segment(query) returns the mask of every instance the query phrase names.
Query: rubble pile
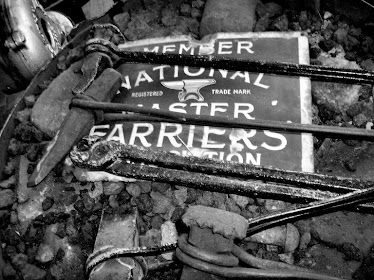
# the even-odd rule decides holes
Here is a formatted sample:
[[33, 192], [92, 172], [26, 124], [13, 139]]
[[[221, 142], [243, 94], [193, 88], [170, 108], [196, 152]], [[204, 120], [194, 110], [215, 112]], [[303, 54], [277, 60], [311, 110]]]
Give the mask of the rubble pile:
[[[67, 161], [61, 162], [41, 184], [34, 188], [27, 188], [27, 180], [39, 161], [46, 145], [55, 132], [43, 133], [33, 125], [30, 119], [37, 96], [25, 96], [26, 108], [17, 114], [19, 124], [14, 131], [8, 150], [9, 160], [3, 172], [4, 180], [0, 182], [0, 236], [2, 252], [0, 256], [0, 265], [3, 269], [4, 279], [83, 279], [85, 258], [92, 252], [103, 207], [109, 207], [124, 214], [136, 205], [140, 218], [140, 246], [157, 247], [167, 240], [170, 227], [182, 232], [181, 217], [190, 205], [200, 205], [212, 207], [236, 213], [248, 219], [291, 208], [293, 204], [285, 201], [211, 192], [158, 182], [127, 180], [115, 182], [91, 182], [79, 175], [79, 171]], [[309, 38], [312, 63], [338, 67], [360, 68], [373, 71], [374, 39], [369, 32], [372, 27], [367, 21], [357, 22], [346, 16], [327, 11], [320, 14], [312, 10], [294, 10], [274, 2], [246, 1], [257, 4], [245, 13], [241, 0], [229, 1], [198, 0], [188, 1], [166, 1], [144, 0], [141, 7], [129, 1], [124, 4], [123, 9], [113, 16], [113, 21], [129, 41], [141, 39], [186, 34], [198, 39], [215, 32], [280, 31], [303, 31]], [[244, 239], [239, 246], [258, 257], [297, 265], [335, 276], [358, 279], [370, 279], [367, 269], [372, 252], [371, 247], [374, 243], [374, 216], [350, 212], [338, 212], [269, 229]], [[349, 126], [371, 129], [374, 117], [372, 87], [367, 86], [312, 82], [314, 124]], [[350, 176], [374, 180], [373, 165], [374, 148], [368, 143], [315, 138], [316, 171], [337, 175]], [[75, 64], [83, 55], [82, 46], [60, 60], [59, 68], [63, 74], [74, 70]], [[150, 278], [165, 279], [166, 274], [172, 279], [178, 279], [179, 268], [159, 274], [151, 274]], [[247, 15], [230, 20], [226, 18], [228, 9], [238, 9]], [[170, 259], [170, 254], [146, 258], [151, 263], [161, 263]], [[56, 85], [57, 90], [62, 90], [61, 85]]]

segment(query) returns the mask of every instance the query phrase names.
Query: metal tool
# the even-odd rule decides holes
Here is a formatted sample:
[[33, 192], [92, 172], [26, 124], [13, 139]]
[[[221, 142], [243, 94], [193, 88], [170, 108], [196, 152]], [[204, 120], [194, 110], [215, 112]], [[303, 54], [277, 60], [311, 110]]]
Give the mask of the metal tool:
[[[46, 152], [38, 163], [35, 170], [31, 175], [28, 182], [29, 187], [39, 184], [49, 173], [68, 153], [74, 144], [89, 132], [90, 128], [95, 124], [95, 121], [100, 119], [99, 114], [79, 108], [72, 108], [62, 123], [61, 128], [56, 135], [47, 148]], [[83, 76], [82, 81], [73, 91], [76, 93], [76, 97], [84, 99], [106, 101], [110, 102], [121, 86], [122, 80], [122, 75], [113, 69], [108, 69], [103, 72], [104, 69], [111, 66], [110, 59], [104, 54], [99, 51], [97, 52], [88, 54], [84, 59], [82, 67]], [[108, 44], [119, 44], [125, 40], [118, 29], [111, 25], [98, 25], [93, 31], [95, 36], [105, 38]], [[115, 32], [118, 36], [114, 36]]]
[[[342, 194], [350, 193], [357, 190], [371, 188], [374, 183], [356, 179], [282, 170], [232, 162], [225, 162], [213, 159], [194, 157], [185, 157], [162, 151], [155, 151], [122, 144], [116, 141], [108, 141], [96, 136], [87, 136], [82, 139], [73, 149], [70, 153], [70, 157], [75, 165], [89, 169], [105, 171], [121, 176], [154, 181], [164, 182], [200, 188], [209, 191], [228, 193], [233, 193], [246, 196], [256, 196], [305, 202], [332, 198]], [[361, 210], [373, 212], [374, 204], [366, 204], [357, 206]]]
[[144, 108], [137, 106], [118, 103], [110, 103], [98, 102], [87, 100], [73, 99], [71, 105], [92, 110], [99, 110], [105, 112], [120, 112], [124, 111], [129, 112], [138, 113], [138, 115], [115, 114], [108, 113], [103, 115], [103, 119], [107, 121], [156, 121], [160, 122], [163, 121], [174, 123], [178, 123], [200, 125], [209, 125], [219, 127], [227, 127], [247, 129], [268, 129], [274, 131], [281, 131], [295, 133], [312, 133], [316, 136], [318, 136], [343, 139], [342, 138], [370, 141], [374, 141], [374, 131], [359, 128], [331, 126], [282, 122], [281, 121], [263, 120], [248, 119], [242, 120], [235, 118], [204, 115], [188, 115], [181, 113]]

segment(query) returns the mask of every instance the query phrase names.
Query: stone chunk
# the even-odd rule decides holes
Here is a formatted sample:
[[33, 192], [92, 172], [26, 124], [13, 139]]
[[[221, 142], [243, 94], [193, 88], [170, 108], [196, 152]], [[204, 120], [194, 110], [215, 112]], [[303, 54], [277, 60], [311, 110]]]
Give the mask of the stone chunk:
[[17, 112], [16, 117], [16, 119], [22, 123], [26, 123], [30, 120], [31, 112], [32, 114], [32, 110], [31, 108], [27, 108], [23, 110]]
[[0, 209], [3, 208], [7, 207], [13, 204], [16, 200], [16, 196], [14, 192], [10, 189], [0, 190]]
[[32, 107], [35, 103], [36, 99], [35, 95], [29, 95], [24, 98], [24, 99], [26, 107]]
[[42, 242], [39, 246], [37, 254], [35, 258], [38, 261], [42, 263], [47, 263], [53, 260], [54, 259], [54, 255], [53, 248], [47, 244], [43, 243]]
[[163, 214], [165, 213], [171, 208], [172, 204], [172, 200], [166, 196], [159, 192], [152, 191], [150, 195], [154, 203], [153, 210], [154, 213], [157, 214]]
[[248, 226], [248, 221], [243, 217], [237, 214], [219, 209], [198, 205], [194, 206], [191, 206], [182, 217], [183, 222], [188, 226], [192, 226], [196, 225], [202, 228], [208, 228], [212, 229], [213, 233], [217, 233], [222, 235], [228, 238], [237, 238], [242, 239], [246, 237], [247, 230]]
[[374, 71], [374, 63], [372, 59], [367, 59], [361, 62], [361, 67], [365, 70], [370, 71]]
[[87, 20], [92, 19], [102, 16], [107, 12], [115, 5], [113, 1], [114, 0], [91, 0], [82, 6], [82, 10]]
[[138, 185], [134, 183], [129, 183], [128, 185], [127, 183], [126, 190], [131, 196], [135, 197], [139, 197], [141, 195], [142, 191], [142, 190], [139, 185]]
[[18, 140], [29, 143], [32, 142], [40, 142], [42, 141], [44, 137], [43, 133], [39, 130], [34, 127], [36, 126], [31, 125], [28, 123], [21, 123], [21, 124], [17, 126], [14, 130], [14, 137]]
[[294, 263], [294, 257], [292, 253], [285, 253], [283, 254], [278, 254], [279, 259], [283, 262], [288, 264], [293, 265]]
[[191, 12], [191, 6], [189, 4], [183, 3], [180, 7], [180, 13], [184, 16], [189, 16]]
[[252, 31], [256, 22], [256, 14], [255, 10], [258, 3], [258, 0], [233, 0], [229, 1], [225, 0], [208, 0], [206, 3], [200, 27], [200, 37], [219, 32], [248, 32]]
[[32, 190], [27, 187], [28, 176], [27, 169], [28, 171], [29, 161], [26, 156], [21, 156], [20, 158], [18, 172], [17, 185], [16, 190], [18, 202], [19, 203], [21, 204], [26, 202], [29, 198], [31, 193], [32, 193]]
[[118, 14], [113, 17], [113, 20], [116, 25], [120, 30], [122, 32], [123, 32], [127, 29], [129, 21], [130, 21], [130, 14], [126, 12]]
[[[161, 234], [162, 238], [161, 241], [161, 245], [166, 245], [176, 243], [178, 238], [178, 235], [176, 227], [174, 223], [170, 221], [167, 221], [161, 225]], [[173, 258], [173, 253], [165, 253], [161, 255], [163, 256], [162, 257], [167, 260], [172, 260]]]
[[5, 180], [0, 182], [0, 188], [4, 189], [8, 189], [13, 188], [16, 184], [16, 178], [14, 175]]
[[176, 205], [182, 207], [187, 199], [188, 195], [188, 193], [187, 188], [181, 188], [174, 191], [174, 200]]
[[116, 195], [120, 193], [125, 187], [125, 186], [123, 182], [107, 182], [103, 184], [103, 193], [106, 195]]
[[287, 207], [285, 202], [280, 200], [277, 200], [267, 199], [265, 202], [264, 208], [268, 211], [271, 212], [275, 212], [283, 210], [287, 209], [285, 208]]
[[42, 207], [43, 211], [47, 211], [48, 210], [53, 206], [54, 202], [54, 201], [53, 197], [46, 197], [43, 201], [42, 203]]
[[142, 193], [147, 193], [151, 192], [152, 186], [151, 188], [151, 183], [150, 181], [140, 180], [136, 182], [136, 183], [141, 187]]
[[263, 4], [260, 2], [259, 2], [256, 8], [256, 12], [258, 16], [262, 18], [266, 16], [267, 17], [273, 17], [281, 13], [282, 11], [283, 10], [281, 6], [274, 2], [271, 2]]
[[17, 254], [12, 260], [12, 262], [15, 268], [19, 271], [22, 276], [22, 279], [35, 280], [40, 280], [45, 279], [46, 275], [46, 271], [34, 265], [27, 262], [27, 256], [23, 254]]
[[286, 231], [287, 231], [285, 226], [277, 226], [262, 231], [252, 235], [248, 238], [249, 241], [258, 243], [276, 245], [282, 247], [283, 247], [286, 239]]
[[270, 27], [271, 21], [271, 19], [267, 16], [263, 16], [265, 17], [260, 18], [256, 23], [254, 30], [254, 32], [262, 32], [266, 31]]
[[147, 231], [145, 235], [141, 235], [140, 238], [140, 245], [143, 247], [155, 247], [160, 246], [162, 237], [161, 232], [161, 230], [155, 229], [151, 229]]
[[[361, 85], [350, 85], [338, 83], [322, 82], [312, 82], [312, 95], [315, 102], [319, 108], [323, 108], [323, 115], [320, 117], [325, 120], [329, 120], [334, 119], [335, 115], [343, 114], [344, 115], [347, 109], [353, 104], [357, 102], [360, 94]], [[352, 62], [347, 60], [340, 55], [334, 58], [328, 56], [323, 52], [317, 59], [322, 63], [323, 66], [341, 68], [360, 69], [356, 62]]]
[[164, 194], [170, 187], [170, 184], [166, 183], [154, 182], [152, 182], [151, 186], [153, 191], [157, 191]]
[[266, 244], [276, 245], [284, 248], [285, 253], [294, 252], [299, 245], [300, 239], [300, 235], [296, 227], [288, 222], [287, 226], [279, 226], [267, 229], [263, 231], [257, 233], [248, 237], [248, 240], [254, 242]]
[[276, 31], [288, 31], [288, 26], [289, 24], [287, 16], [284, 14], [275, 19], [272, 24], [272, 29]]
[[300, 241], [300, 235], [297, 229], [293, 224], [289, 223], [288, 223], [286, 227], [286, 238], [284, 246], [284, 251], [287, 253], [295, 251], [299, 245]]
[[351, 243], [362, 252], [366, 255], [369, 252], [370, 248], [374, 242], [374, 236], [370, 233], [374, 232], [374, 217], [370, 215], [364, 215], [359, 213], [349, 212], [343, 212], [339, 211], [339, 212], [328, 214], [313, 218], [311, 224], [311, 232], [313, 237], [327, 244], [332, 244], [338, 247], [345, 243]]
[[233, 194], [229, 194], [230, 198], [234, 200], [238, 206], [242, 209], [244, 209], [249, 202], [249, 198], [247, 197]]
[[322, 244], [316, 244], [308, 249], [306, 253], [306, 257], [301, 260], [298, 265], [311, 268], [315, 271], [325, 274], [333, 275], [337, 277], [349, 279], [373, 279], [371, 278], [352, 278], [353, 272], [357, 270], [360, 264], [359, 262], [351, 261], [346, 260], [345, 255], [337, 250], [338, 249], [328, 247]]

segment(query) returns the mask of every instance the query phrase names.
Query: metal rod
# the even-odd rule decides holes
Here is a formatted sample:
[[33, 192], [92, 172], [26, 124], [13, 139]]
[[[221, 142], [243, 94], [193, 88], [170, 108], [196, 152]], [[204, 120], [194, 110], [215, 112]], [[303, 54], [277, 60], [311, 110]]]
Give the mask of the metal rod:
[[[149, 116], [167, 119], [168, 122], [174, 122], [186, 124], [191, 124], [207, 126], [227, 127], [247, 129], [257, 129], [296, 133], [312, 133], [316, 136], [321, 136], [333, 138], [344, 138], [370, 141], [374, 141], [374, 131], [370, 130], [355, 128], [331, 126], [326, 126], [309, 124], [289, 123], [279, 121], [261, 120], [255, 120], [249, 119], [245, 120], [226, 117], [222, 117], [203, 115], [188, 115], [175, 112], [163, 111], [155, 109], [149, 109], [136, 106], [118, 103], [110, 103], [89, 101], [77, 99], [73, 99], [71, 104], [78, 107], [95, 110], [102, 110], [108, 112], [113, 112], [124, 111], [149, 115]], [[124, 114], [124, 120], [128, 117]]]
[[247, 235], [251, 235], [273, 226], [311, 217], [333, 212], [338, 211], [359, 203], [363, 203], [374, 200], [374, 187], [363, 190], [358, 190], [354, 192], [323, 201], [312, 203], [310, 205], [293, 210], [280, 213], [276, 213], [250, 220], [248, 228]]
[[364, 0], [361, 0], [362, 2], [366, 4], [372, 8], [374, 8], [374, 5]]
[[[359, 69], [349, 69], [328, 67], [322, 66], [297, 64], [278, 62], [272, 62], [257, 60], [248, 60], [228, 57], [209, 55], [194, 55], [172, 54], [166, 54], [150, 52], [132, 52], [124, 50], [111, 48], [108, 54], [117, 56], [116, 65], [124, 63], [144, 63], [151, 64], [178, 65], [201, 68], [202, 67], [206, 68], [223, 69], [237, 71], [242, 71], [280, 75], [310, 77], [317, 80], [350, 83], [374, 84], [374, 73], [372, 72]], [[104, 42], [91, 40], [91, 44], [86, 46], [86, 52], [102, 51], [102, 46], [99, 46]]]

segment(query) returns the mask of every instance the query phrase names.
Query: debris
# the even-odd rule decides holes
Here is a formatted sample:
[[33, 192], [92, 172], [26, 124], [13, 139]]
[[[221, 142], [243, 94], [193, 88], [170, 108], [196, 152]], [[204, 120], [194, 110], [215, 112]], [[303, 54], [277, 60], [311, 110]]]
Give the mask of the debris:
[[278, 4], [274, 2], [269, 2], [264, 4], [260, 1], [259, 1], [256, 8], [256, 12], [260, 19], [259, 20], [264, 17], [266, 17], [271, 18], [280, 14], [283, 10], [283, 8]]
[[12, 262], [13, 265], [23, 278], [23, 279], [34, 280], [41, 280], [45, 279], [47, 272], [44, 270], [34, 265], [27, 262], [28, 258], [27, 256], [21, 253], [20, 253], [13, 257]]
[[279, 211], [284, 210], [288, 207], [287, 206], [285, 202], [280, 200], [267, 199], [265, 202], [264, 207], [267, 211], [271, 212], [275, 212]]
[[103, 191], [104, 195], [116, 195], [120, 193], [125, 187], [124, 183], [122, 182], [104, 182], [103, 185]]
[[130, 183], [126, 185], [126, 190], [131, 196], [135, 197], [139, 197], [141, 195], [142, 191], [138, 184], [132, 183]]
[[53, 197], [47, 196], [49, 197], [46, 197], [42, 203], [42, 207], [43, 211], [47, 211], [48, 210], [53, 206], [54, 202], [54, 201]]
[[54, 258], [54, 253], [52, 248], [48, 244], [42, 243], [39, 246], [37, 254], [35, 258], [38, 261], [42, 263], [47, 263], [53, 260]]
[[200, 36], [201, 38], [209, 34], [213, 34], [219, 32], [248, 32], [253, 31], [256, 21], [256, 14], [255, 10], [258, 2], [257, 0], [234, 0], [230, 1], [220, 0], [208, 0], [206, 3], [202, 19], [200, 25]]
[[[369, 232], [373, 232], [374, 228], [374, 217], [371, 215], [365, 215], [365, 219], [361, 219], [363, 214], [351, 212], [342, 212], [340, 211], [335, 213], [323, 215], [318, 217], [312, 217], [311, 232], [313, 237], [327, 244], [332, 244], [336, 246], [339, 246], [344, 243], [348, 243], [352, 244], [361, 251], [364, 255], [368, 254], [371, 247], [374, 242], [374, 236], [366, 234]], [[357, 238], [357, 236], [366, 236], [366, 238]]]
[[153, 191], [157, 191], [163, 194], [167, 193], [166, 192], [171, 186], [170, 184], [166, 183], [152, 182], [151, 186]]
[[282, 247], [286, 253], [295, 251], [299, 245], [300, 239], [300, 235], [296, 227], [289, 223], [288, 222], [287, 226], [279, 226], [268, 229], [247, 237], [246, 240], [259, 243], [275, 245]]
[[[161, 226], [161, 245], [166, 245], [176, 243], [178, 238], [178, 235], [175, 224], [174, 223], [170, 221], [165, 221]], [[163, 256], [162, 257], [167, 260], [172, 260], [173, 258], [173, 253], [165, 253], [161, 255]]]
[[14, 192], [10, 189], [3, 189], [5, 190], [0, 190], [0, 209], [8, 207], [12, 205], [16, 200], [16, 196]]
[[87, 3], [82, 6], [82, 10], [87, 20], [93, 19], [104, 15], [107, 12], [114, 6], [114, 4], [113, 0], [89, 0]]
[[287, 253], [294, 252], [297, 248], [299, 246], [300, 240], [300, 235], [297, 229], [293, 224], [289, 223], [286, 226], [286, 237], [284, 245], [284, 251]]
[[116, 25], [120, 30], [123, 34], [128, 27], [128, 25], [130, 21], [130, 14], [127, 12], [122, 13], [118, 14], [113, 17], [113, 20]]
[[180, 187], [180, 188], [175, 190], [173, 196], [174, 194], [174, 200], [176, 205], [179, 206], [183, 207], [188, 197], [188, 189], [185, 187]]
[[0, 190], [1, 188], [4, 189], [10, 189], [15, 187], [16, 183], [16, 176], [14, 175], [12, 176], [11, 176], [7, 179], [0, 182]]
[[172, 204], [172, 200], [163, 194], [159, 192], [152, 191], [150, 194], [154, 204], [152, 212], [156, 214], [163, 214], [165, 213], [171, 208]]

